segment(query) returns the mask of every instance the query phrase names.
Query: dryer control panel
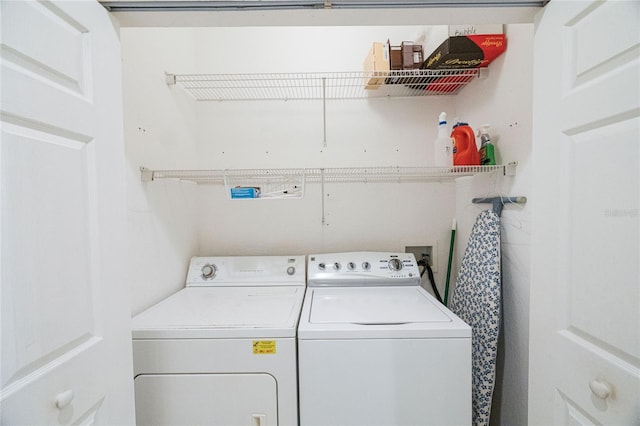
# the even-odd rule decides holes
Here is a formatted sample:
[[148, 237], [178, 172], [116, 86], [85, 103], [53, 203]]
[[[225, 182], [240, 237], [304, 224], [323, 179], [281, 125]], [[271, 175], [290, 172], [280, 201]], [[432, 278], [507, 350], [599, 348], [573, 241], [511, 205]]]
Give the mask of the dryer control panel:
[[345, 253], [336, 253], [309, 255], [307, 269], [309, 287], [328, 286], [393, 286], [420, 285], [420, 274], [415, 257], [412, 253], [364, 252], [349, 252]]
[[225, 257], [193, 257], [190, 262], [186, 285], [191, 286], [254, 286], [305, 285], [305, 256], [227, 256]]

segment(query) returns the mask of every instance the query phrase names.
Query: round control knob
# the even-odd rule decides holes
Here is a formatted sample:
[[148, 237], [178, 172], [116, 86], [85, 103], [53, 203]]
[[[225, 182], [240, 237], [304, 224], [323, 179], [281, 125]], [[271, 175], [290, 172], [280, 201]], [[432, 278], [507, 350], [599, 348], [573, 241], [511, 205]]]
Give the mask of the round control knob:
[[371, 267], [370, 263], [366, 261], [362, 263], [362, 266], [364, 270], [369, 270]]
[[393, 271], [398, 271], [402, 269], [403, 266], [402, 261], [396, 258], [392, 258], [388, 263], [389, 269]]
[[325, 270], [326, 268], [326, 267], [325, 263], [319, 263], [318, 265], [318, 269], [321, 270]]
[[290, 276], [295, 274], [295, 267], [291, 266], [289, 267], [288, 267], [286, 271], [289, 276], [290, 274]]
[[333, 266], [334, 270], [340, 270], [341, 268], [341, 264], [339, 262], [335, 262]]
[[203, 278], [206, 279], [211, 279], [215, 276], [217, 269], [216, 265], [210, 264], [205, 264], [201, 269], [201, 273]]
[[356, 266], [354, 262], [349, 262], [347, 266], [348, 269], [350, 270], [354, 270]]

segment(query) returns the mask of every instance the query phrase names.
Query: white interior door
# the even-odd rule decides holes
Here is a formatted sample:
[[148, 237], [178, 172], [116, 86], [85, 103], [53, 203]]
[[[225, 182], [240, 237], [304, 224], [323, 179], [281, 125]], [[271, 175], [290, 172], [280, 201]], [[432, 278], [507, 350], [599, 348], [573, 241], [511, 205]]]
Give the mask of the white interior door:
[[1, 370], [1, 423], [9, 425], [100, 424], [134, 424], [129, 298], [125, 274], [125, 252], [124, 165], [119, 46], [118, 35], [107, 12], [97, 2], [1, 1], [1, 168]]
[[636, 1], [551, 1], [539, 16], [535, 36], [533, 164], [535, 168], [533, 206], [532, 267], [529, 424], [592, 424], [631, 425], [640, 422], [640, 347], [639, 218], [638, 213], [640, 185], [639, 165], [640, 125], [640, 3]]

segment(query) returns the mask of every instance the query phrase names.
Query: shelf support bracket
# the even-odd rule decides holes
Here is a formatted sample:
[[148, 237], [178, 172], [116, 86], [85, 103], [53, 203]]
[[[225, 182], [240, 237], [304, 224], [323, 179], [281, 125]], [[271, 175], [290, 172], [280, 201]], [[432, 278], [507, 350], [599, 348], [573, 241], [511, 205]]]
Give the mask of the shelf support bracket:
[[141, 174], [141, 178], [142, 182], [149, 182], [153, 181], [153, 174], [154, 174], [153, 170], [144, 167], [140, 167]]
[[166, 73], [165, 71], [165, 76], [166, 84], [171, 86], [172, 85], [176, 85], [176, 75], [174, 74]]
[[518, 164], [517, 160], [516, 162], [512, 162], [505, 165], [503, 175], [506, 176], [515, 176], [516, 174], [516, 169]]

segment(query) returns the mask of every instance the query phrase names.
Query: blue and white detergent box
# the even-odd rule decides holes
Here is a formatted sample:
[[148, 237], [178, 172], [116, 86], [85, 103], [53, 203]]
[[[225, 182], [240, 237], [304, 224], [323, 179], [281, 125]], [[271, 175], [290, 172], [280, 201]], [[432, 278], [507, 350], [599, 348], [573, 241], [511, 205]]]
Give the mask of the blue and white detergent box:
[[260, 198], [260, 187], [235, 187], [230, 189], [231, 193], [231, 199], [243, 199]]

